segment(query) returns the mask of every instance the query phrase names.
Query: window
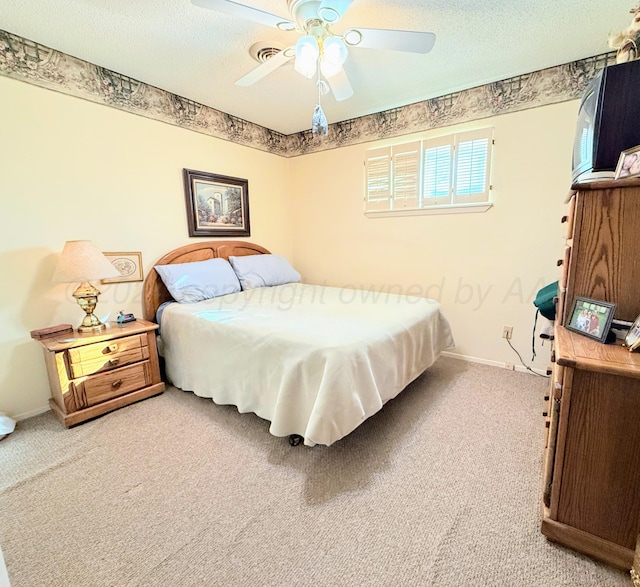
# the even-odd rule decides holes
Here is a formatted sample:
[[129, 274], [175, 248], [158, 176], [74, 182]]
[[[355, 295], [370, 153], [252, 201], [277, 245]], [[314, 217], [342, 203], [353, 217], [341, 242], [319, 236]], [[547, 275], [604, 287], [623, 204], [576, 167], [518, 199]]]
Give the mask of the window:
[[491, 153], [493, 142], [493, 128], [479, 130], [369, 150], [366, 154], [366, 188], [365, 213], [411, 212], [417, 213], [438, 208], [457, 208], [489, 203]]

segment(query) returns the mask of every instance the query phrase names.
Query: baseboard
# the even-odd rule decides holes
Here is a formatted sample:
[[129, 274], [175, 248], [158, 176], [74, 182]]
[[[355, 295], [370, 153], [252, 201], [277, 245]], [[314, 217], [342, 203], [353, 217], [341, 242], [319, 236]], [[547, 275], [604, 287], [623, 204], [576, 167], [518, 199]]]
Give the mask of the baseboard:
[[44, 406], [37, 408], [33, 410], [16, 415], [11, 416], [14, 420], [18, 421], [27, 419], [44, 413], [50, 410], [49, 404], [45, 404]]
[[[449, 351], [443, 351], [440, 355], [468, 362], [488, 365], [510, 370], [531, 374], [530, 370], [523, 366], [512, 363], [508, 363], [500, 361], [496, 361], [457, 353]], [[545, 376], [547, 375], [546, 370], [543, 370], [535, 368], [530, 368], [535, 374]], [[508, 368], [507, 365], [513, 365], [513, 369]]]

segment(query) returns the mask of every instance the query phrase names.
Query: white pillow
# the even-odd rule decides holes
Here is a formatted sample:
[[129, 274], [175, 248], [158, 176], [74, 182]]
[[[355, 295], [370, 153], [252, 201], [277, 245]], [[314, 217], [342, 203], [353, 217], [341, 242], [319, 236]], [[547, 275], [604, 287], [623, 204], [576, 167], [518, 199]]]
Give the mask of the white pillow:
[[260, 287], [280, 285], [300, 281], [301, 276], [289, 263], [285, 257], [279, 255], [265, 254], [256, 254], [258, 255], [234, 256], [230, 256], [229, 261], [239, 280], [243, 290], [247, 290]]
[[192, 303], [227, 294], [235, 293], [241, 290], [239, 281], [231, 266], [225, 259], [217, 258], [204, 261], [177, 264], [159, 265], [154, 267], [172, 296], [178, 303]]

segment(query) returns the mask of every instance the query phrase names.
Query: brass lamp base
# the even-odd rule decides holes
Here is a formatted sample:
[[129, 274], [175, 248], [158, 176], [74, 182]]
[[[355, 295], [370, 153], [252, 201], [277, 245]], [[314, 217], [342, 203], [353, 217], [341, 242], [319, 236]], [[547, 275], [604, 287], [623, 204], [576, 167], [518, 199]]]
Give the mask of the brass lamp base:
[[74, 291], [73, 296], [77, 301], [81, 308], [85, 311], [86, 315], [77, 330], [80, 332], [95, 332], [105, 329], [106, 325], [99, 320], [93, 313], [97, 304], [97, 299], [100, 293], [100, 291], [88, 282], [85, 281], [80, 284], [78, 288]]

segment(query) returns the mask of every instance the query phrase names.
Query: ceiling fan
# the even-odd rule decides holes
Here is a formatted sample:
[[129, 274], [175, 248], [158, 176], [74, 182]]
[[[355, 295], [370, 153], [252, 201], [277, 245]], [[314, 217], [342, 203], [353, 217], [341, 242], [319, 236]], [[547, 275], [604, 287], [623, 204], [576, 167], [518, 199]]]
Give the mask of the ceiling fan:
[[295, 70], [309, 79], [318, 74], [318, 85], [321, 90], [320, 73], [326, 79], [336, 100], [345, 100], [353, 95], [353, 89], [343, 67], [350, 47], [381, 49], [419, 53], [429, 53], [435, 42], [435, 34], [428, 32], [363, 28], [350, 28], [340, 35], [335, 34], [331, 28], [346, 12], [353, 0], [287, 0], [291, 20], [230, 0], [191, 0], [195, 5], [242, 18], [284, 31], [294, 31], [301, 34], [296, 43], [280, 51], [236, 81], [236, 85], [243, 86], [252, 85], [295, 57]]

